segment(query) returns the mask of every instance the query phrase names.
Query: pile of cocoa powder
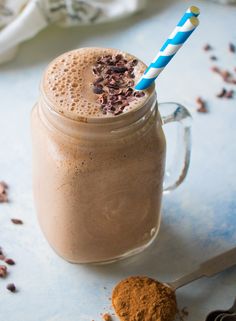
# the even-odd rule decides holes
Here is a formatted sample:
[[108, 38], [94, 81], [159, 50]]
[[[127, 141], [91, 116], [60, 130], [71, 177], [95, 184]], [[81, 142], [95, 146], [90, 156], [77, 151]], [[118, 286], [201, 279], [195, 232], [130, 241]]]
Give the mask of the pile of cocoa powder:
[[177, 305], [174, 291], [168, 286], [153, 279], [143, 276], [133, 276], [119, 282], [114, 289], [112, 295], [112, 303], [115, 311], [121, 321], [173, 321], [177, 313]]

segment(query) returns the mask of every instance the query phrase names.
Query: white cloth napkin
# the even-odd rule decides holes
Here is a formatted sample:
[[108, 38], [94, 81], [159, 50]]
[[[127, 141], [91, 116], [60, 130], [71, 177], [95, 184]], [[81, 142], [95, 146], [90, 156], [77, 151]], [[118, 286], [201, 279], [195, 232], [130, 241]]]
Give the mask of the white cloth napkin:
[[146, 0], [0, 0], [0, 63], [1, 63], [11, 60], [16, 55], [18, 46], [22, 42], [33, 37], [41, 30], [46, 27], [51, 23], [56, 23], [66, 27], [69, 26], [99, 23], [116, 19], [129, 15], [144, 8]]

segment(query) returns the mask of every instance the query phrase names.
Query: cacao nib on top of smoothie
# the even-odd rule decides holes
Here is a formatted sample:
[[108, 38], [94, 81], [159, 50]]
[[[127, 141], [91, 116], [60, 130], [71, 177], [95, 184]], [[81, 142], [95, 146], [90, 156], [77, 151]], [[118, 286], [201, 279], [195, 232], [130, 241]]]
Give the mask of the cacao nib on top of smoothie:
[[144, 91], [137, 91], [133, 88], [147, 67], [144, 63], [133, 56], [127, 53], [114, 49], [88, 48], [82, 48], [62, 55], [55, 59], [49, 66], [44, 75], [43, 82], [43, 89], [53, 109], [58, 112], [71, 119], [90, 118], [113, 117], [141, 107], [148, 99], [153, 91], [153, 86]]
[[93, 88], [94, 93], [101, 96], [97, 99], [101, 105], [101, 107], [103, 114], [111, 113], [115, 115], [121, 114], [128, 105], [133, 101], [144, 96], [145, 95], [144, 91], [135, 91], [133, 88], [135, 84], [134, 80], [135, 76], [134, 72], [134, 68], [138, 63], [137, 59], [126, 60], [122, 54], [118, 54], [114, 55], [108, 54], [97, 59], [95, 66], [93, 67], [93, 71], [96, 80], [93, 83], [94, 87]]

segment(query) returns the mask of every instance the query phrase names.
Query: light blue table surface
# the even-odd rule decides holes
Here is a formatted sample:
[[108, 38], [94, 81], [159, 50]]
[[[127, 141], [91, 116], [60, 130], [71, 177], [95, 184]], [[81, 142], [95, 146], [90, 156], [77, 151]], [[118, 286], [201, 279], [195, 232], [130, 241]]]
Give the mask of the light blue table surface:
[[[6, 280], [0, 279], [0, 321], [101, 321], [100, 312], [109, 311], [110, 302], [109, 298], [112, 287], [121, 279], [129, 275], [145, 274], [163, 281], [172, 280], [196, 268], [198, 264], [211, 257], [235, 246], [236, 238], [236, 100], [220, 100], [214, 96], [223, 88], [223, 81], [208, 70], [214, 64], [209, 59], [210, 54], [202, 50], [203, 45], [208, 42], [215, 48], [214, 53], [219, 59], [215, 64], [231, 70], [236, 66], [236, 55], [230, 54], [227, 48], [230, 41], [236, 43], [236, 7], [225, 7], [205, 1], [194, 1], [201, 9], [201, 24], [190, 40], [178, 54], [157, 82], [157, 92], [159, 101], [176, 100], [189, 107], [193, 117], [193, 151], [189, 175], [179, 189], [163, 198], [163, 217], [159, 235], [155, 243], [144, 253], [122, 262], [106, 266], [71, 265], [60, 258], [51, 250], [38, 227], [32, 199], [31, 180], [31, 153], [29, 120], [31, 109], [38, 96], [38, 85], [43, 70], [51, 59], [64, 51], [83, 46], [94, 46], [117, 47], [136, 55], [148, 63], [153, 57], [185, 9], [191, 3], [184, 1], [150, 1], [147, 11], [125, 20], [119, 21], [111, 25], [105, 25], [67, 29], [52, 27], [42, 32], [34, 39], [22, 45], [16, 60], [0, 67], [0, 178], [9, 183], [11, 203], [7, 204], [0, 204], [0, 244], [6, 251], [8, 255], [16, 260], [16, 266], [10, 268], [10, 274]], [[187, 306], [189, 313], [188, 320], [195, 321], [203, 320], [208, 312], [217, 308], [228, 308], [236, 295], [236, 269], [232, 268], [227, 271], [210, 279], [202, 279], [179, 290], [177, 296], [180, 308]], [[210, 112], [206, 115], [196, 113], [195, 98], [200, 95], [207, 100]], [[4, 287], [10, 282], [14, 282], [19, 290], [16, 294], [9, 293]], [[11, 217], [23, 218], [24, 225], [19, 227], [10, 222]], [[167, 137], [174, 140], [173, 133]]]

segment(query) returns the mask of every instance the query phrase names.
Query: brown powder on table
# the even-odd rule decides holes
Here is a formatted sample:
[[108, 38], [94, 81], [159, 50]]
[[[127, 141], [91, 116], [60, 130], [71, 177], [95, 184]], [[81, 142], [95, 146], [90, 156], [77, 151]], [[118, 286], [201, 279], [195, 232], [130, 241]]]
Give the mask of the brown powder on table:
[[112, 303], [116, 313], [121, 321], [173, 321], [177, 312], [177, 306], [175, 294], [173, 290], [167, 286], [155, 280], [145, 277], [135, 276], [137, 277], [130, 277], [122, 281], [114, 288], [112, 296]]

